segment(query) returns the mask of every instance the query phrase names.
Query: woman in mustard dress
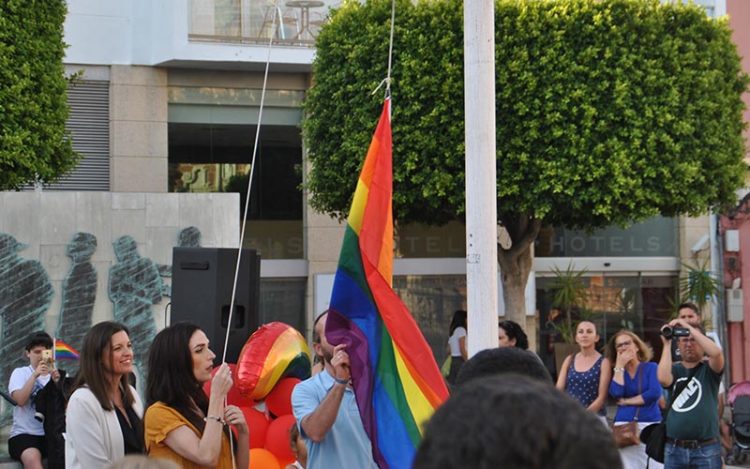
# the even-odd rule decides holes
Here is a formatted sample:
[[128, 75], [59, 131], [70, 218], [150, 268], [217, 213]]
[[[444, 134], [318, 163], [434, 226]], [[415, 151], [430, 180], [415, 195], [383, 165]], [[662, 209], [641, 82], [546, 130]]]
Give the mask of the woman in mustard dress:
[[[215, 467], [221, 469], [233, 469], [229, 425], [235, 426], [238, 441], [235, 445], [236, 467], [244, 468], [249, 466], [249, 431], [243, 412], [236, 406], [224, 406], [225, 397], [233, 385], [230, 370], [226, 364], [221, 365], [212, 379], [211, 376], [215, 355], [211, 350], [205, 333], [194, 324], [178, 323], [162, 330], [155, 338], [149, 353], [149, 374], [147, 382], [146, 397], [149, 404], [144, 417], [144, 435], [146, 450], [150, 457], [171, 460], [183, 468]], [[210, 398], [204, 394], [202, 384], [211, 379]]]

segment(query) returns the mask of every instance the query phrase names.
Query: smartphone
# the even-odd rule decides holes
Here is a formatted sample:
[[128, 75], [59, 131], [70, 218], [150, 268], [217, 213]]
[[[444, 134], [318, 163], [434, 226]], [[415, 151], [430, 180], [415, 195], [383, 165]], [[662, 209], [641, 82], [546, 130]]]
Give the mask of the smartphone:
[[43, 350], [42, 353], [42, 361], [43, 361], [49, 364], [53, 364], [54, 362], [53, 354], [52, 350]]

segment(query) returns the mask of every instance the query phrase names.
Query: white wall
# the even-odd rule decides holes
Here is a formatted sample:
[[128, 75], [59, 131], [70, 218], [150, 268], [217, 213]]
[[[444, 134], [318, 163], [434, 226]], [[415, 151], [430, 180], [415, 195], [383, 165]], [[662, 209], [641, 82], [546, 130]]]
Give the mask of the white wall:
[[[267, 45], [248, 45], [188, 42], [189, 0], [134, 0], [128, 1], [106, 0], [68, 0], [68, 15], [64, 26], [66, 43], [70, 45], [66, 51], [65, 63], [88, 64], [131, 64], [138, 65], [183, 64], [198, 68], [202, 65], [217, 68], [245, 67], [249, 64], [264, 65], [268, 56]], [[291, 46], [287, 47], [273, 46], [271, 60], [273, 64], [309, 67], [314, 55], [314, 49], [310, 47]]]
[[[163, 265], [171, 265], [172, 247], [177, 246], [180, 230], [195, 225], [201, 232], [201, 246], [206, 247], [237, 247], [239, 240], [239, 196], [235, 193], [186, 194], [166, 193], [48, 192], [0, 192], [0, 232], [9, 234], [28, 247], [18, 252], [22, 258], [41, 261], [55, 293], [46, 314], [46, 329], [52, 334], [57, 326], [62, 299], [62, 284], [72, 264], [66, 254], [66, 247], [76, 232], [86, 232], [97, 236], [97, 247], [91, 260], [98, 273], [98, 287], [93, 315], [94, 322], [112, 319], [113, 306], [108, 296], [107, 285], [108, 273], [115, 261], [112, 243], [122, 235], [131, 235], [138, 244], [139, 254]], [[163, 298], [161, 302], [153, 306], [152, 311], [157, 324], [163, 324], [163, 310], [169, 298]]]

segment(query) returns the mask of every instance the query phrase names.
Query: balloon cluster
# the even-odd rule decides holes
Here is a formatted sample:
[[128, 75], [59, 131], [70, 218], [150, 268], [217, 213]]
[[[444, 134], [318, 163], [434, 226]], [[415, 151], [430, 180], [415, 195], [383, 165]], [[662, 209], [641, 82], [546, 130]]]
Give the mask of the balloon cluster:
[[[311, 366], [310, 353], [304, 338], [300, 333], [290, 326], [279, 322], [273, 322], [262, 326], [247, 340], [238, 359], [238, 364], [229, 364], [235, 384], [227, 396], [227, 403], [241, 408], [250, 430], [250, 469], [280, 469], [296, 460], [290, 445], [289, 430], [296, 422], [292, 412], [291, 395], [296, 384], [310, 376]], [[208, 396], [210, 388], [210, 381], [204, 385], [204, 390]]]

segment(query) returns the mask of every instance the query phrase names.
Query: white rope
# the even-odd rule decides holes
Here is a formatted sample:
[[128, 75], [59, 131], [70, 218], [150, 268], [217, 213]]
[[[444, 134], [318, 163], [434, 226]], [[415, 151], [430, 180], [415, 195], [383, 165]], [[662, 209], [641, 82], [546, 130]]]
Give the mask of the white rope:
[[[395, 26], [395, 0], [392, 1], [390, 28], [389, 47], [388, 58], [387, 75], [370, 94], [373, 95], [385, 84], [385, 99], [389, 99], [391, 96], [391, 86], [392, 80], [391, 76], [392, 68], [392, 61]], [[389, 119], [390, 117], [390, 106], [389, 108]]]
[[391, 94], [390, 86], [391, 84], [392, 59], [394, 38], [395, 22], [395, 0], [392, 0], [391, 22], [390, 27], [389, 49], [388, 58], [388, 67], [386, 80], [386, 99], [390, 98]]
[[269, 41], [267, 58], [266, 62], [259, 109], [258, 119], [252, 157], [246, 197], [237, 256], [231, 299], [227, 329], [222, 357], [222, 363], [226, 362], [226, 357], [229, 337], [234, 309], [241, 257], [249, 206], [249, 202], [254, 172], [256, 165], [256, 158], [264, 106], [271, 52], [272, 49], [277, 7], [274, 2], [274, 12], [271, 33], [271, 37]]
[[[271, 53], [273, 46], [273, 38], [276, 31], [276, 20], [278, 8], [278, 0], [273, 3], [273, 11], [271, 33], [269, 38], [267, 58], [265, 66], [264, 76], [261, 94], [255, 139], [254, 143], [244, 209], [241, 226], [241, 230], [234, 275], [228, 320], [222, 357], [222, 363], [226, 363], [226, 358], [230, 331], [232, 327], [232, 321], [235, 308], [235, 303], [241, 258], [247, 219], [253, 177], [256, 164], [256, 160], [266, 92]], [[233, 441], [230, 434], [230, 450], [232, 458], [232, 464], [233, 468], [237, 469], [234, 451]], [[224, 407], [228, 405], [225, 397]]]

